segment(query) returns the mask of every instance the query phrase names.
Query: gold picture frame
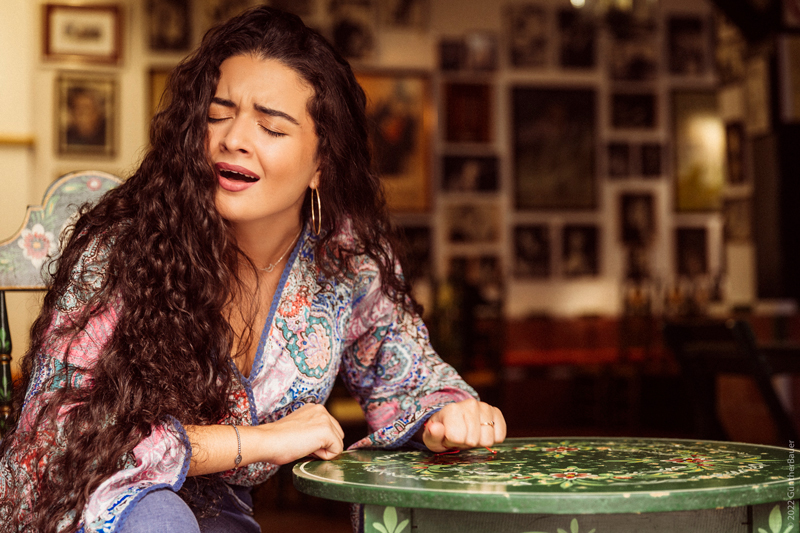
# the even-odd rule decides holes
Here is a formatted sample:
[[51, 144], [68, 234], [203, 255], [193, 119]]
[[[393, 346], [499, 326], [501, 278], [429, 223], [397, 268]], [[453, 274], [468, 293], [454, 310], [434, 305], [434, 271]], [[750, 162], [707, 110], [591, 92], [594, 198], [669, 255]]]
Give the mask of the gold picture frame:
[[122, 17], [121, 6], [114, 4], [79, 5], [61, 4], [44, 4], [43, 9], [43, 56], [45, 60], [66, 61], [107, 64], [119, 64], [122, 54]]
[[365, 71], [357, 73], [356, 77], [367, 95], [367, 112], [370, 130], [370, 139], [375, 167], [383, 182], [389, 209], [394, 212], [424, 212], [430, 208], [431, 183], [431, 149], [433, 125], [433, 115], [430, 77], [427, 73], [412, 71]]

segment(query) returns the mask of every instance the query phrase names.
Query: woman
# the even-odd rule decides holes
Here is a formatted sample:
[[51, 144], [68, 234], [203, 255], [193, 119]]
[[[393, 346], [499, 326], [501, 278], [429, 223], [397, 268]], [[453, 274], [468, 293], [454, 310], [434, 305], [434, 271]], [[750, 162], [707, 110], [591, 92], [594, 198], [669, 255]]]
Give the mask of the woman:
[[355, 446], [394, 447], [414, 442], [433, 451], [495, 444], [506, 437], [502, 413], [474, 398], [474, 392], [433, 351], [393, 255], [388, 221], [378, 179], [370, 172], [363, 93], [346, 62], [296, 17], [261, 6], [208, 33], [198, 50], [177, 67], [170, 81], [171, 104], [153, 120], [150, 149], [135, 174], [79, 219], [61, 257], [23, 364], [25, 391], [17, 428], [2, 444], [1, 522], [12, 530], [70, 531], [259, 531], [249, 512], [249, 487], [264, 481], [281, 465], [309, 455], [328, 460], [342, 451], [342, 428], [323, 406], [338, 372], [364, 409], [372, 432]]

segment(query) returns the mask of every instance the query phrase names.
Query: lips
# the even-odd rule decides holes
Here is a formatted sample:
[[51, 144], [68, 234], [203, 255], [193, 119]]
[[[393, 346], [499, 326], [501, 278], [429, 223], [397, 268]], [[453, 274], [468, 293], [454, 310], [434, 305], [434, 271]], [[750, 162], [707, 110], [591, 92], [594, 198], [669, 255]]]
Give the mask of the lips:
[[225, 163], [216, 163], [218, 181], [221, 188], [231, 192], [238, 192], [248, 188], [260, 180], [260, 177], [243, 167], [238, 166]]

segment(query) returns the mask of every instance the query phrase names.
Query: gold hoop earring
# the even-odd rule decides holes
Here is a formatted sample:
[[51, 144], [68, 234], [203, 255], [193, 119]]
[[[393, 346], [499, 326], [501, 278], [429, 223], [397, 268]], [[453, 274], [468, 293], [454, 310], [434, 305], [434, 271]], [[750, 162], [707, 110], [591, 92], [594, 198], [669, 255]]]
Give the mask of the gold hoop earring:
[[[311, 194], [311, 205], [312, 227], [314, 231], [315, 235], [319, 235], [321, 231], [321, 225], [322, 221], [321, 216], [321, 201], [319, 192], [317, 188], [313, 188]], [[315, 211], [315, 203], [314, 198], [316, 192], [316, 214]]]

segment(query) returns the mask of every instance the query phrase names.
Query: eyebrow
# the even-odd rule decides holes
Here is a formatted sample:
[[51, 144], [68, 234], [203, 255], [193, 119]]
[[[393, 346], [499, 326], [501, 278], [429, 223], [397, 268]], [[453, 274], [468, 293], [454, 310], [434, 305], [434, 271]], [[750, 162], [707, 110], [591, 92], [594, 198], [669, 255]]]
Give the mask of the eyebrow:
[[[254, 104], [254, 109], [260, 113], [270, 116], [275, 117], [283, 118], [296, 125], [300, 125], [299, 121], [290, 115], [281, 111], [263, 106], [258, 104]], [[235, 108], [236, 106], [232, 101], [217, 97], [213, 97], [211, 102], [228, 108]]]

